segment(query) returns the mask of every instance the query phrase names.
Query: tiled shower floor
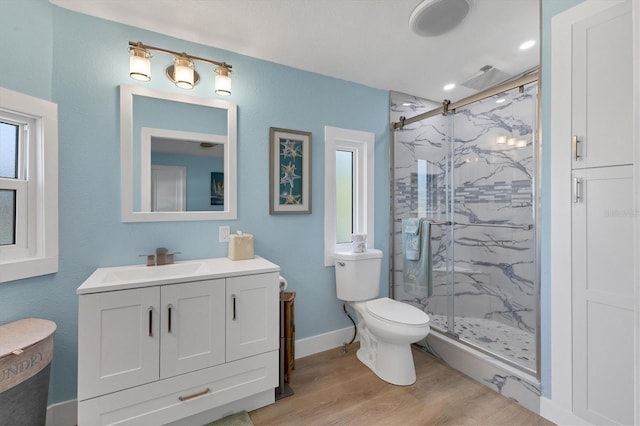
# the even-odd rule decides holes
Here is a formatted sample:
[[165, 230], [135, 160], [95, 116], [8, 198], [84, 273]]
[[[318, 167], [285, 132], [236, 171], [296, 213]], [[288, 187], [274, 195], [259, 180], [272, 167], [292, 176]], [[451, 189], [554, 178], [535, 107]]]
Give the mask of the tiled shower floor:
[[[465, 341], [497, 355], [512, 361], [523, 367], [533, 370], [536, 368], [536, 347], [535, 335], [526, 331], [492, 320], [480, 318], [454, 317], [455, 331], [461, 340]], [[445, 331], [447, 330], [447, 319], [445, 315], [429, 313], [431, 325]]]

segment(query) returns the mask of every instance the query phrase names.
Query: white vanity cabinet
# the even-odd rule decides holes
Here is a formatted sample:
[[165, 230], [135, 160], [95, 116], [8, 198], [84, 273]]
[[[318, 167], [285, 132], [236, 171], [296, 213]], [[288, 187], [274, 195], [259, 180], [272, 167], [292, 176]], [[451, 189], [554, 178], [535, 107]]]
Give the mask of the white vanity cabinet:
[[[220, 413], [228, 404], [246, 404], [238, 409], [251, 410], [274, 401], [274, 388], [278, 386], [278, 335], [279, 267], [261, 258], [236, 262], [223, 258], [153, 267], [136, 266], [116, 268], [100, 268], [79, 288], [78, 425], [115, 424], [163, 424], [173, 422], [220, 407]], [[201, 261], [206, 266], [190, 268], [185, 265]], [[218, 417], [214, 409], [209, 420]]]

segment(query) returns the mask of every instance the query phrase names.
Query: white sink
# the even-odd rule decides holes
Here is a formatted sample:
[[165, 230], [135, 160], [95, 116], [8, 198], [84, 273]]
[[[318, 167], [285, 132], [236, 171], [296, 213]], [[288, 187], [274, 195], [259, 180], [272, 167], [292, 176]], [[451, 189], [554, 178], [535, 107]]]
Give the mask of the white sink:
[[179, 261], [174, 264], [158, 266], [133, 265], [98, 268], [87, 278], [77, 290], [77, 294], [88, 294], [101, 292], [189, 282], [193, 281], [214, 280], [234, 276], [271, 272], [279, 272], [279, 267], [257, 256], [252, 259], [234, 261], [226, 257], [213, 258]]
[[146, 266], [138, 265], [109, 270], [100, 281], [103, 284], [114, 284], [122, 282], [138, 282], [155, 281], [173, 278], [179, 278], [208, 273], [208, 268], [204, 262], [195, 261], [193, 262], [188, 262], [157, 266]]

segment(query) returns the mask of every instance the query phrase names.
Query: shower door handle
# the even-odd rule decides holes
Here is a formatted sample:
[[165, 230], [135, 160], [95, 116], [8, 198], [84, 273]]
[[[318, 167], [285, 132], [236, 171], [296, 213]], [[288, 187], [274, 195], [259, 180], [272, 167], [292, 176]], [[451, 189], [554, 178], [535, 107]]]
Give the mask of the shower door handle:
[[577, 161], [582, 161], [582, 157], [580, 154], [580, 147], [581, 142], [578, 136], [574, 135], [573, 137], [572, 135], [572, 143], [574, 151], [574, 160]]
[[582, 179], [578, 178], [579, 177], [574, 177], [573, 180], [573, 186], [574, 198], [573, 202], [576, 203], [582, 202]]

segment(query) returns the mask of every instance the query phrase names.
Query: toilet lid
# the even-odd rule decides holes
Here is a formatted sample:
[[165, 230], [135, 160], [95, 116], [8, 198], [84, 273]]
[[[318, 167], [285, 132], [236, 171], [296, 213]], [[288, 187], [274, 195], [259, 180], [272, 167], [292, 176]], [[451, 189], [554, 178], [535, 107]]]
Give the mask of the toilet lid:
[[384, 297], [367, 302], [366, 306], [369, 313], [383, 320], [409, 325], [423, 325], [429, 322], [429, 318], [427, 314], [414, 306]]

